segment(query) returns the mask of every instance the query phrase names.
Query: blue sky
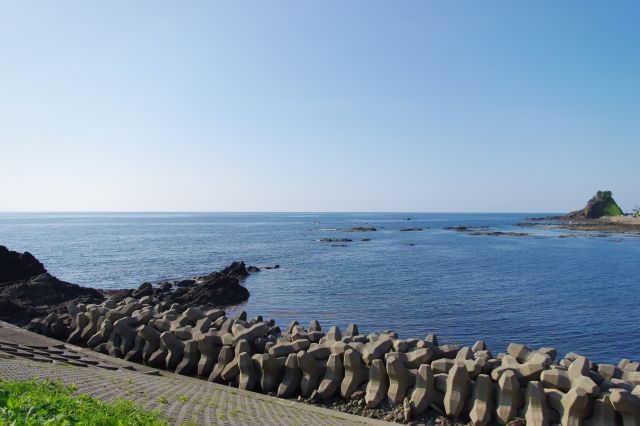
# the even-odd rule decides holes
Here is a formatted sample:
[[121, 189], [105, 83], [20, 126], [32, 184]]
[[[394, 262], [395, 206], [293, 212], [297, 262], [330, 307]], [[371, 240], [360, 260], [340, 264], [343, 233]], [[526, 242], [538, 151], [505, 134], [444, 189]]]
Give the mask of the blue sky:
[[0, 211], [504, 211], [559, 212], [579, 208], [597, 189], [611, 189], [625, 211], [640, 203], [640, 1], [402, 1], [276, 1], [180, 2], [166, 1], [58, 2], [0, 1]]

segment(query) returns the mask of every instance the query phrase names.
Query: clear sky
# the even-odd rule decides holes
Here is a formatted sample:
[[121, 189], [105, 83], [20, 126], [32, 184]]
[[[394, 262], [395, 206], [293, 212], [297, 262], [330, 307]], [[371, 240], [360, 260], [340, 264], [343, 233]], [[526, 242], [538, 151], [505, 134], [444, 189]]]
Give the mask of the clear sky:
[[559, 212], [579, 208], [599, 189], [611, 189], [625, 211], [640, 203], [640, 1], [372, 1], [92, 1], [0, 0], [0, 211], [504, 211]]

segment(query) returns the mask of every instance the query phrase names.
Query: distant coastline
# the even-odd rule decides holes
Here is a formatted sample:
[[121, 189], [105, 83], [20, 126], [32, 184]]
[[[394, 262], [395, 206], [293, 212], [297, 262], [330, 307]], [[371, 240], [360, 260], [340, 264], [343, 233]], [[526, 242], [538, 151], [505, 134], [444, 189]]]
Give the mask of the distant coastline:
[[591, 231], [613, 233], [640, 234], [640, 217], [630, 216], [605, 216], [593, 219], [585, 218], [569, 218], [565, 216], [554, 216], [543, 218], [531, 218], [526, 222], [517, 224], [527, 226], [544, 226], [552, 228], [572, 230], [575, 231]]

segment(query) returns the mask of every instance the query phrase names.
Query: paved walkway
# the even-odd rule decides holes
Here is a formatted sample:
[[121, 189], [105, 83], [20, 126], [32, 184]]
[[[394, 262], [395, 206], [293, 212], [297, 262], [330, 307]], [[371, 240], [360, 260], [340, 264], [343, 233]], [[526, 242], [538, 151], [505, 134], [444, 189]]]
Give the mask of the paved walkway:
[[387, 423], [309, 405], [295, 401], [281, 399], [162, 371], [155, 370], [41, 336], [0, 321], [0, 379], [26, 380], [31, 378], [59, 380], [68, 385], [73, 384], [77, 387], [77, 392], [105, 401], [120, 398], [130, 400], [147, 409], [160, 409], [172, 424], [271, 425], [383, 425]]

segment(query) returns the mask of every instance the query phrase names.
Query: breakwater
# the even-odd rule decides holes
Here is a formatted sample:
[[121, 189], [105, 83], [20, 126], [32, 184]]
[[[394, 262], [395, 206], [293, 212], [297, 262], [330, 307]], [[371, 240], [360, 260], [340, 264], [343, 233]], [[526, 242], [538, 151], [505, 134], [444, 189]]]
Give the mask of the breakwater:
[[580, 425], [584, 422], [594, 425], [637, 425], [640, 420], [640, 363], [624, 359], [617, 364], [597, 364], [578, 354], [569, 353], [559, 360], [554, 348], [531, 349], [516, 343], [509, 344], [506, 353], [494, 354], [479, 340], [471, 347], [439, 344], [436, 336], [402, 339], [393, 331], [360, 335], [357, 325], [349, 325], [344, 334], [335, 325], [325, 332], [316, 320], [305, 327], [294, 321], [282, 329], [272, 320], [265, 320], [260, 316], [250, 319], [244, 311], [230, 318], [220, 309], [205, 311], [196, 308], [166, 303], [149, 295], [141, 298], [109, 299], [100, 304], [68, 304], [68, 313], [60, 315], [53, 313], [29, 323], [28, 329], [120, 358], [253, 391], [289, 398], [360, 400], [365, 407], [401, 406], [407, 421], [430, 410], [455, 420], [470, 421], [473, 425], [504, 424], [521, 416], [529, 425]]

